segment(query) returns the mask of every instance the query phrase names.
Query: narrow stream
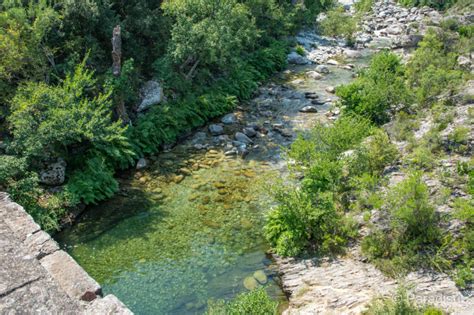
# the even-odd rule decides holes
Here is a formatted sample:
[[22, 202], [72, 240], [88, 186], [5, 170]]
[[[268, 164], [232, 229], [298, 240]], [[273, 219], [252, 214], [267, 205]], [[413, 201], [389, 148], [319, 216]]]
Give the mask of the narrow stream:
[[[349, 61], [357, 66], [352, 70], [336, 66], [327, 66], [331, 71], [320, 80], [310, 79], [303, 74], [317, 66], [296, 66], [276, 76], [272, 82], [262, 87], [255, 98], [235, 111], [238, 123], [224, 126], [227, 137], [211, 137], [205, 127], [169, 151], [150, 158], [149, 167], [144, 171], [129, 171], [120, 175], [121, 192], [111, 200], [89, 208], [74, 226], [59, 233], [55, 238], [103, 287], [104, 294], [113, 293], [137, 314], [203, 314], [209, 299], [228, 299], [245, 290], [244, 280], [248, 288], [258, 283], [250, 278], [257, 272], [256, 276], [274, 298], [285, 302], [285, 297], [278, 284], [278, 278], [272, 261], [266, 254], [269, 248], [262, 234], [265, 213], [271, 206], [267, 192], [269, 183], [283, 172], [285, 164], [281, 156], [281, 147], [291, 144], [297, 132], [311, 127], [316, 120], [327, 119], [326, 113], [331, 108], [326, 102], [334, 100], [335, 96], [325, 91], [327, 87], [349, 82], [358, 66], [367, 64], [367, 56]], [[218, 142], [232, 142], [233, 134], [248, 125], [257, 126], [259, 131], [247, 158], [224, 155], [225, 149]], [[305, 92], [315, 92], [322, 105], [317, 105], [318, 113], [300, 113], [299, 109], [312, 101], [305, 97]], [[196, 149], [196, 143], [210, 147], [203, 150]]]

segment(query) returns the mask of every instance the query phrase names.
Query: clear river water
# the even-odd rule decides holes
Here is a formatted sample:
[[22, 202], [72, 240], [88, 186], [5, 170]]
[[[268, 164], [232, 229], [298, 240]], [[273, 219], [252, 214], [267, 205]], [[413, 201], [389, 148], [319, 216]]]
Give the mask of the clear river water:
[[[262, 232], [265, 214], [271, 206], [267, 185], [284, 174], [285, 166], [281, 148], [290, 144], [297, 132], [307, 130], [317, 120], [325, 120], [330, 105], [318, 105], [318, 113], [301, 113], [297, 111], [309, 100], [304, 99], [304, 92], [315, 92], [323, 102], [334, 100], [335, 96], [325, 91], [327, 87], [349, 82], [355, 71], [329, 65], [330, 73], [318, 81], [303, 75], [309, 70], [313, 70], [316, 65], [295, 67], [278, 75], [251, 101], [235, 110], [240, 123], [225, 128], [230, 137], [249, 123], [267, 127], [269, 132], [254, 139], [254, 146], [247, 157], [227, 156], [219, 145], [203, 150], [196, 150], [193, 136], [169, 150], [149, 158], [149, 167], [142, 171], [130, 170], [119, 175], [121, 191], [112, 199], [88, 208], [75, 224], [56, 235], [56, 239], [102, 287], [104, 294], [113, 293], [137, 314], [203, 314], [209, 299], [229, 299], [246, 290], [243, 280], [262, 270], [268, 279], [265, 285], [269, 293], [284, 304], [285, 296], [279, 287], [276, 267], [267, 253], [269, 249]], [[281, 124], [287, 132], [277, 132], [272, 129], [273, 124]], [[367, 57], [352, 61], [356, 66], [366, 64]], [[213, 144], [216, 139], [208, 135], [204, 141]]]

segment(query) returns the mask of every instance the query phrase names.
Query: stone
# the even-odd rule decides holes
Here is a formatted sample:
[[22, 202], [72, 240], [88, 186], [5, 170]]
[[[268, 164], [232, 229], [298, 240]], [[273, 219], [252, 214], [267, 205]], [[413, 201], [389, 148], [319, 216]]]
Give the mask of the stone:
[[235, 139], [240, 142], [244, 144], [249, 144], [254, 142], [248, 137], [248, 136], [243, 133], [239, 132], [236, 132], [235, 135]]
[[140, 104], [138, 107], [137, 111], [140, 112], [144, 111], [148, 109], [153, 105], [158, 104], [162, 102], [164, 97], [163, 94], [163, 90], [160, 84], [157, 81], [151, 80], [145, 83], [140, 92], [142, 99]]
[[259, 285], [259, 284], [255, 278], [251, 276], [250, 277], [246, 277], [243, 282], [244, 287], [248, 290], [250, 291], [257, 288]]
[[254, 272], [253, 276], [259, 283], [263, 285], [267, 283], [268, 279], [268, 278], [264, 271], [263, 270], [259, 270], [255, 272]]
[[330, 72], [328, 67], [323, 65], [318, 65], [315, 69], [316, 72], [323, 74], [328, 74]]
[[318, 111], [316, 107], [311, 105], [307, 105], [309, 106], [305, 106], [299, 110], [300, 112], [305, 113], [317, 113]]
[[59, 250], [45, 257], [40, 260], [41, 265], [49, 272], [69, 297], [80, 300], [87, 301], [91, 301], [101, 294], [101, 286], [85, 272], [66, 252]]
[[354, 59], [357, 58], [361, 57], [361, 53], [359, 51], [355, 50], [346, 49], [348, 50], [344, 50], [344, 55], [348, 58]]
[[306, 92], [305, 94], [305, 98], [310, 99], [318, 99], [319, 97], [319, 95], [315, 92]]
[[303, 56], [302, 56], [295, 52], [292, 52], [287, 56], [287, 60], [289, 64], [302, 65], [304, 65], [310, 63], [308, 59]]
[[229, 125], [237, 123], [237, 118], [235, 114], [234, 113], [230, 113], [222, 117], [221, 122], [224, 124]]
[[146, 159], [145, 158], [141, 158], [137, 161], [136, 165], [136, 169], [139, 170], [146, 168], [148, 164]]
[[58, 158], [57, 162], [50, 164], [47, 166], [46, 170], [41, 171], [40, 176], [40, 182], [43, 184], [53, 186], [57, 186], [63, 184], [65, 180], [66, 167], [66, 163], [62, 158]]
[[218, 136], [224, 134], [224, 129], [222, 125], [220, 124], [210, 124], [208, 128], [210, 133], [214, 136]]
[[257, 133], [254, 128], [248, 127], [247, 127], [243, 129], [243, 133], [247, 136], [251, 138], [256, 136], [257, 134]]
[[387, 26], [386, 32], [391, 35], [400, 35], [403, 31], [403, 27], [401, 25], [395, 24], [388, 27]]
[[471, 64], [471, 62], [469, 58], [465, 56], [459, 56], [457, 60], [458, 65], [461, 67], [465, 68], [469, 68]]
[[322, 79], [323, 76], [319, 73], [315, 71], [309, 71], [305, 74], [310, 78], [315, 80], [319, 80]]
[[124, 315], [132, 315], [133, 313], [119, 300], [113, 295], [109, 294], [103, 298], [97, 299], [92, 302], [87, 308], [84, 314], [87, 315], [105, 314]]
[[331, 86], [329, 86], [324, 90], [329, 93], [334, 94], [336, 90], [335, 91], [335, 87]]
[[333, 59], [328, 59], [326, 63], [330, 65], [335, 65], [335, 66], [339, 65], [339, 62]]

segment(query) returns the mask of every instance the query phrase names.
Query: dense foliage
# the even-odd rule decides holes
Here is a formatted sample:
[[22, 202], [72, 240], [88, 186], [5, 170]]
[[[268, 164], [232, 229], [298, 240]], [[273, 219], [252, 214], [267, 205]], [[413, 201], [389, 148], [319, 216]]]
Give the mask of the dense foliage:
[[[266, 0], [168, 0], [164, 1], [142, 0], [125, 1], [107, 0], [75, 1], [26, 1], [7, 0], [0, 3], [0, 133], [3, 138], [0, 169], [7, 174], [0, 181], [1, 188], [7, 190], [48, 230], [56, 228], [59, 219], [69, 208], [81, 203], [95, 203], [111, 196], [119, 188], [114, 176], [115, 169], [127, 167], [137, 158], [157, 151], [165, 144], [175, 141], [178, 136], [233, 108], [239, 100], [248, 99], [261, 81], [285, 66], [288, 43], [284, 39], [302, 23], [312, 20], [315, 14], [331, 5], [330, 1], [313, 0], [295, 5], [288, 1]], [[143, 115], [136, 112], [140, 86], [149, 79], [157, 80], [164, 88], [169, 101], [165, 105], [155, 106]], [[65, 185], [60, 189], [51, 189], [40, 184], [39, 174], [44, 167], [59, 158], [67, 163]], [[113, 27], [121, 26], [122, 52], [120, 73], [112, 74], [111, 38]], [[119, 110], [125, 111], [132, 120], [126, 127], [119, 118]]]
[[272, 300], [262, 286], [249, 292], [240, 294], [232, 300], [228, 302], [221, 300], [210, 302], [206, 314], [209, 315], [244, 315], [248, 314], [261, 315], [273, 315], [278, 314], [277, 310], [278, 302]]

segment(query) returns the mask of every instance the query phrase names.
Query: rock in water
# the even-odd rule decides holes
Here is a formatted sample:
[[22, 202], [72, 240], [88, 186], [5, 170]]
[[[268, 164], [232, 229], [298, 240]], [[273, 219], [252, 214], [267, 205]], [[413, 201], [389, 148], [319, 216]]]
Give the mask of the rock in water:
[[222, 135], [224, 132], [223, 126], [219, 124], [210, 124], [208, 128], [210, 133], [214, 136]]
[[330, 72], [328, 67], [323, 65], [318, 65], [315, 70], [319, 73], [326, 74], [328, 74]]
[[259, 284], [255, 278], [251, 276], [250, 277], [246, 277], [243, 282], [244, 286], [247, 290], [252, 290], [258, 287], [259, 285]]
[[249, 144], [253, 142], [248, 136], [243, 133], [239, 132], [236, 132], [235, 137], [236, 140], [240, 142], [245, 144]]
[[317, 108], [315, 106], [307, 105], [309, 106], [305, 106], [299, 110], [300, 112], [307, 113], [317, 113]]
[[310, 63], [308, 59], [306, 57], [302, 56], [295, 52], [291, 52], [287, 57], [287, 59], [288, 63], [293, 64], [300, 65], [304, 65]]
[[152, 80], [147, 82], [146, 82], [144, 86], [141, 90], [142, 100], [137, 110], [139, 112], [144, 111], [151, 107], [151, 106], [159, 103], [162, 102], [163, 98], [163, 90], [161, 86], [158, 82]]
[[222, 117], [221, 122], [227, 125], [229, 125], [237, 123], [237, 118], [235, 114], [231, 113]]
[[243, 129], [243, 133], [249, 137], [255, 137], [257, 133], [254, 128], [250, 127], [247, 127]]
[[253, 275], [254, 278], [262, 285], [267, 283], [268, 279], [264, 271], [262, 270], [257, 270]]
[[336, 90], [335, 87], [331, 86], [327, 87], [326, 90], [325, 88], [326, 92], [333, 94], [334, 94]]
[[315, 71], [309, 71], [305, 74], [310, 78], [311, 78], [315, 80], [319, 80], [322, 79], [322, 75], [319, 73]]
[[47, 168], [40, 173], [40, 182], [47, 185], [56, 186], [63, 184], [65, 180], [66, 163], [62, 158], [58, 158], [57, 162], [48, 165]]

